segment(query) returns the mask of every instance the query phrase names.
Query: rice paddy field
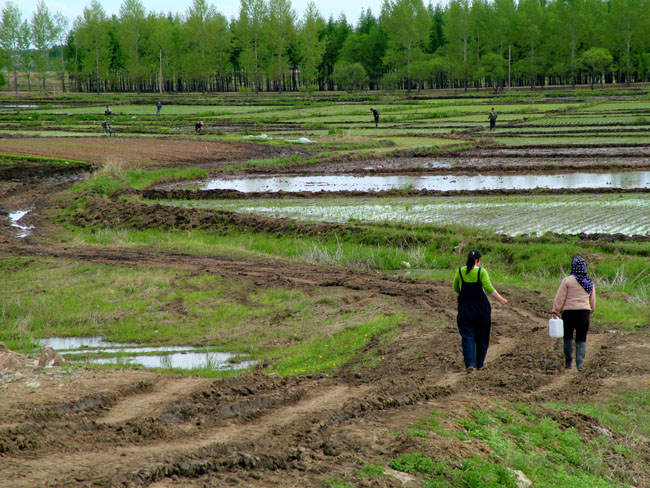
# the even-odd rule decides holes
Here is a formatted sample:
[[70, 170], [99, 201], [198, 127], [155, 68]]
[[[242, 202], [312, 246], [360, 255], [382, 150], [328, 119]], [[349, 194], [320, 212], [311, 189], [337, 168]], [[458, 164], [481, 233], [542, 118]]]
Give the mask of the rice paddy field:
[[594, 234], [617, 234], [650, 236], [650, 194], [609, 195], [568, 195], [493, 197], [425, 197], [335, 198], [304, 201], [304, 199], [261, 200], [173, 201], [168, 204], [204, 208], [220, 209], [269, 217], [344, 223], [349, 222], [395, 223], [411, 225], [435, 224], [440, 225], [458, 224], [467, 227], [478, 227], [482, 229], [513, 236], [525, 234], [535, 236], [550, 233], [576, 235], [581, 233]]

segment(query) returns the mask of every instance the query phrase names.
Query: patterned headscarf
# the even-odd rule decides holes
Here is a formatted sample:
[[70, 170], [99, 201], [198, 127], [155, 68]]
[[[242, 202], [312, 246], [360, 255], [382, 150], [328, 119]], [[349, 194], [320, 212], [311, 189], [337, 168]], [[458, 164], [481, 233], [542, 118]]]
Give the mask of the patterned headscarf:
[[591, 278], [587, 275], [587, 266], [586, 261], [581, 257], [577, 256], [572, 259], [571, 268], [571, 275], [573, 275], [584, 289], [590, 295], [593, 289], [593, 282]]

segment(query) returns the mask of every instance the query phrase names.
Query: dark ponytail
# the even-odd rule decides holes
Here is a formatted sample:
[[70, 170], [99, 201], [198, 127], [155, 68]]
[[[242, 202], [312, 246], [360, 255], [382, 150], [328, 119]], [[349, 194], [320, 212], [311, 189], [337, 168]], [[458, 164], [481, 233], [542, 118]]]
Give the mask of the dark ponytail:
[[474, 267], [477, 260], [481, 258], [481, 254], [479, 250], [471, 250], [468, 255], [466, 266], [466, 272], [472, 271], [470, 270], [474, 268]]

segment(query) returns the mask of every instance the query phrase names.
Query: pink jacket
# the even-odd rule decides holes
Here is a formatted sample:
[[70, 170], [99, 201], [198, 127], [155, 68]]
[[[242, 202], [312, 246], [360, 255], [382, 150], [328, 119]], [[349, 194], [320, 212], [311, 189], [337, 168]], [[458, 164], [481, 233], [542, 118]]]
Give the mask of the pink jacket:
[[591, 294], [587, 293], [574, 276], [571, 275], [564, 278], [561, 283], [555, 296], [553, 304], [552, 312], [559, 314], [565, 310], [586, 310], [595, 311], [596, 300], [595, 291], [595, 285]]

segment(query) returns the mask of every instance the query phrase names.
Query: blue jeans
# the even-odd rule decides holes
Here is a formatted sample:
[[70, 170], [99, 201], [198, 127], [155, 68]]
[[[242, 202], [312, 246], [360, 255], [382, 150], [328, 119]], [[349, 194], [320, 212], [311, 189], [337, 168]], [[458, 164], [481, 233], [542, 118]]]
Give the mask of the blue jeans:
[[472, 367], [477, 368], [482, 368], [488, 351], [490, 334], [490, 325], [478, 324], [474, 322], [462, 320], [458, 320], [457, 323], [459, 332], [461, 336], [461, 342], [464, 361], [466, 368]]

